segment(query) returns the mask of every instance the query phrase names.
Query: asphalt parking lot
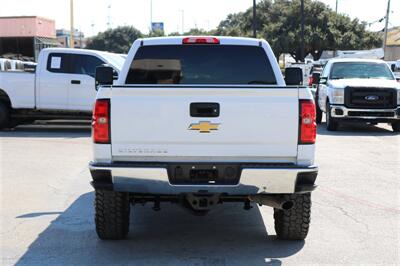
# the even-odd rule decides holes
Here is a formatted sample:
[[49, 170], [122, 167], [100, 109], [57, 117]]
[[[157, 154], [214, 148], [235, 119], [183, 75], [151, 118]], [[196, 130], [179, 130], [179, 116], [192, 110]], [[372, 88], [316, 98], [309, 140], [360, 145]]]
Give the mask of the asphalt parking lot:
[[71, 127], [67, 125], [37, 126], [24, 126], [8, 132], [0, 132], [1, 251], [2, 265], [84, 265], [134, 264], [139, 265], [250, 265], [369, 264], [400, 265], [400, 135], [395, 135], [388, 126], [348, 126], [338, 133], [327, 132], [323, 123], [318, 130], [317, 159], [320, 169], [318, 180], [319, 187], [313, 195], [312, 224], [307, 240], [298, 242], [278, 241], [275, 237], [271, 208], [254, 206], [250, 211], [244, 211], [242, 204], [230, 204], [219, 206], [205, 217], [195, 217], [177, 206], [165, 204], [160, 212], [153, 212], [150, 205], [133, 207], [131, 231], [127, 240], [114, 242], [105, 242], [98, 239], [94, 230], [93, 211], [93, 196], [87, 164], [91, 157], [90, 127], [84, 126]]

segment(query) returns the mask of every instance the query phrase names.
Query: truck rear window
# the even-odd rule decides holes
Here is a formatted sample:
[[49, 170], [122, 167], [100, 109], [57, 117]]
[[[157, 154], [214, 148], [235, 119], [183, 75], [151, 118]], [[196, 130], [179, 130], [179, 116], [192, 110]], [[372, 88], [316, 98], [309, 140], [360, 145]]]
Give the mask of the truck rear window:
[[276, 79], [270, 63], [263, 47], [253, 46], [223, 45], [206, 45], [166, 45], [144, 46], [139, 48], [132, 63], [126, 80], [126, 84], [269, 84], [276, 84]]

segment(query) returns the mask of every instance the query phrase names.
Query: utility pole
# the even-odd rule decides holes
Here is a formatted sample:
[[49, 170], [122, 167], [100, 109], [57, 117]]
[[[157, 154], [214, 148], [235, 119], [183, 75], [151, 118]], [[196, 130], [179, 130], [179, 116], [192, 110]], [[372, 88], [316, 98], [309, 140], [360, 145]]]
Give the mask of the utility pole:
[[109, 4], [107, 8], [108, 8], [107, 24], [107, 28], [110, 29], [112, 28], [111, 13], [111, 4]]
[[335, 6], [336, 16], [338, 12], [338, 0], [336, 0], [336, 8]]
[[256, 0], [253, 0], [253, 24], [252, 22], [253, 26], [252, 24], [253, 28], [253, 37], [256, 38], [257, 38], [256, 25], [257, 27], [256, 22]]
[[150, 32], [152, 32], [152, 28], [153, 16], [153, 7], [152, 0], [150, 0]]
[[304, 61], [305, 56], [304, 52], [305, 48], [304, 29], [304, 0], [301, 0], [301, 35], [300, 58], [303, 63]]
[[388, 0], [386, 16], [386, 18], [384, 32], [383, 46], [384, 54], [384, 60], [385, 58], [385, 54], [387, 42], [388, 28], [389, 17], [390, 9], [390, 0]]
[[[337, 26], [337, 22], [338, 16], [337, 18], [338, 12], [338, 0], [336, 0], [336, 5], [335, 9], [336, 15], [335, 22], [335, 26]], [[336, 49], [337, 50], [336, 42], [335, 44], [335, 48], [333, 52], [333, 57], [336, 57], [337, 53]]]
[[184, 33], [184, 10], [179, 10], [180, 13], [181, 11], [181, 20], [182, 32], [182, 36]]
[[70, 0], [70, 28], [71, 26], [70, 31], [70, 48], [74, 48], [74, 22], [73, 5], [73, 0]]

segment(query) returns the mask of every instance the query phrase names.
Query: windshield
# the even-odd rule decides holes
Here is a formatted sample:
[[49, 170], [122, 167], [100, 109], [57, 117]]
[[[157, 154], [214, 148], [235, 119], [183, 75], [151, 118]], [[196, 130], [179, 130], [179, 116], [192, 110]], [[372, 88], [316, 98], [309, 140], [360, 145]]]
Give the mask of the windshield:
[[111, 64], [111, 65], [115, 67], [117, 71], [120, 71], [122, 68], [125, 61], [125, 58], [118, 54], [109, 53], [105, 53], [101, 55]]
[[139, 48], [131, 65], [126, 81], [127, 84], [276, 84], [275, 76], [267, 56], [263, 48], [256, 46], [224, 45], [206, 45], [168, 45], [144, 46]]
[[330, 79], [349, 79], [356, 78], [383, 79], [394, 80], [393, 75], [391, 71], [388, 66], [384, 63], [362, 62], [338, 62], [332, 64], [332, 70], [330, 75]]

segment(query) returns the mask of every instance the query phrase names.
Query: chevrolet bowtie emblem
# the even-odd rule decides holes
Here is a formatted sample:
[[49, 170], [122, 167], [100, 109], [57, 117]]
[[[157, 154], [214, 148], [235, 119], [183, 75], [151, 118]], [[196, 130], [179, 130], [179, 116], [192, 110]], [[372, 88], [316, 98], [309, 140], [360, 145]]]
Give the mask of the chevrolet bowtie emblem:
[[190, 124], [189, 128], [187, 129], [192, 130], [199, 130], [200, 133], [210, 133], [211, 130], [218, 130], [218, 128], [220, 124], [216, 123], [212, 123], [207, 121], [201, 121], [198, 123], [194, 123]]

